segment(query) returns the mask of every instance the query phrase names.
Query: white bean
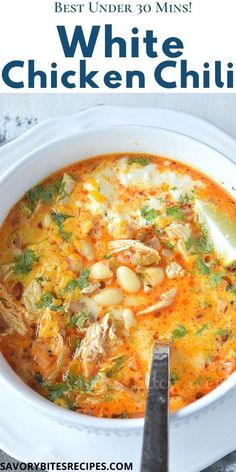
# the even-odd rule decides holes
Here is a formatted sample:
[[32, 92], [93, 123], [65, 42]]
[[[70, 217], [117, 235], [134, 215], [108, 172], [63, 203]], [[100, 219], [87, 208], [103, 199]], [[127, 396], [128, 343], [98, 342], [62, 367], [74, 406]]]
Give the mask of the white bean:
[[94, 258], [94, 254], [92, 246], [85, 240], [80, 240], [79, 247], [80, 248], [78, 248], [81, 255], [90, 261], [92, 261]]
[[92, 265], [90, 272], [90, 278], [98, 280], [103, 280], [111, 278], [113, 275], [113, 273], [109, 267], [109, 262], [107, 261], [100, 261]]
[[94, 300], [98, 305], [103, 306], [113, 306], [118, 304], [122, 302], [123, 298], [122, 294], [120, 290], [116, 288], [106, 288], [101, 290], [98, 294], [94, 296]]
[[139, 278], [135, 272], [133, 270], [126, 266], [120, 266], [117, 270], [117, 278], [120, 286], [128, 293], [134, 293], [138, 292], [141, 288], [141, 282]]
[[82, 269], [83, 265], [82, 258], [77, 254], [71, 254], [68, 259], [69, 263], [69, 265], [72, 271], [78, 272]]
[[151, 287], [155, 287], [159, 285], [163, 282], [165, 275], [165, 274], [164, 270], [160, 267], [150, 267], [152, 268], [147, 268], [144, 272], [144, 276], [147, 281], [147, 282]]

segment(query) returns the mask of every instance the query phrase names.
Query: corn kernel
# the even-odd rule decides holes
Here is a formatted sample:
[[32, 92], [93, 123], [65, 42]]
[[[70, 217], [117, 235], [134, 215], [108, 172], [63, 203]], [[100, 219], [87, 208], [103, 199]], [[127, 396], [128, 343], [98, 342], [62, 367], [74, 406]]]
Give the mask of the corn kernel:
[[96, 201], [100, 203], [104, 203], [106, 199], [105, 196], [100, 193], [101, 192], [96, 191], [92, 191], [90, 194]]
[[99, 189], [99, 185], [98, 181], [94, 178], [93, 177], [89, 177], [84, 184], [84, 188], [88, 191], [90, 192], [91, 191], [98, 191]]

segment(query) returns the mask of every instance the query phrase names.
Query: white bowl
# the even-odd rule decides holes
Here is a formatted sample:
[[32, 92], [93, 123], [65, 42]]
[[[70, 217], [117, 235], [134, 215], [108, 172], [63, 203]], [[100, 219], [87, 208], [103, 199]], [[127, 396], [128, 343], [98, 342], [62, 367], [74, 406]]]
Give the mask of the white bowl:
[[[116, 152], [143, 152], [157, 154], [175, 159], [190, 165], [200, 170], [209, 176], [235, 196], [234, 186], [236, 179], [236, 168], [233, 162], [215, 149], [199, 141], [176, 132], [149, 126], [117, 125], [103, 128], [100, 122], [100, 128], [84, 131], [80, 130], [61, 139], [56, 139], [44, 146], [34, 141], [37, 130], [12, 145], [6, 146], [4, 150], [0, 152], [0, 157], [9, 150], [9, 156], [14, 157], [0, 177], [0, 222], [2, 222], [10, 209], [29, 188], [56, 170], [71, 163], [85, 159], [89, 157]], [[143, 419], [103, 419], [72, 412], [57, 406], [36, 393], [20, 380], [2, 356], [0, 356], [0, 381], [6, 385], [26, 402], [44, 415], [65, 425], [79, 429], [112, 435], [134, 435], [141, 434], [143, 426]], [[179, 427], [207, 414], [213, 410], [219, 408], [230, 399], [235, 392], [236, 382], [236, 373], [233, 373], [228, 379], [212, 392], [171, 416], [171, 423]], [[15, 151], [19, 153], [19, 149], [27, 151], [27, 139], [36, 149], [15, 161], [16, 157]]]

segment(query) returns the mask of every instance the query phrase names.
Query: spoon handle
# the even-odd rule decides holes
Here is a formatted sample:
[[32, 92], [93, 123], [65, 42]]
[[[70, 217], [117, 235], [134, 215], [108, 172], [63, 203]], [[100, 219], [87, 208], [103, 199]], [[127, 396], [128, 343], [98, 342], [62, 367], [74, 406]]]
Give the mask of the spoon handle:
[[168, 345], [160, 345], [156, 344], [154, 348], [149, 386], [146, 410], [142, 456], [141, 472], [168, 472], [168, 430], [169, 408], [169, 361], [170, 351]]

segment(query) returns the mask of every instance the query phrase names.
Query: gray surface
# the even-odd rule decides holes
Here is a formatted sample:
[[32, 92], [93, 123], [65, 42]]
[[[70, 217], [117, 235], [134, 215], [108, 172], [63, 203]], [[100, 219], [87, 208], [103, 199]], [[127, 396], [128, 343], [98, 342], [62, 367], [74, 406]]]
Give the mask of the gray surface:
[[[60, 114], [63, 115], [74, 113], [86, 107], [101, 103], [116, 105], [139, 106], [151, 106], [174, 109], [195, 114], [208, 120], [223, 129], [236, 139], [235, 114], [236, 116], [236, 94], [142, 94], [113, 94], [33, 94], [0, 94], [0, 145], [4, 143], [20, 134], [30, 127], [43, 119]], [[204, 472], [236, 472], [236, 451], [205, 470]], [[15, 461], [4, 453], [0, 451], [0, 462], [13, 462]]]

